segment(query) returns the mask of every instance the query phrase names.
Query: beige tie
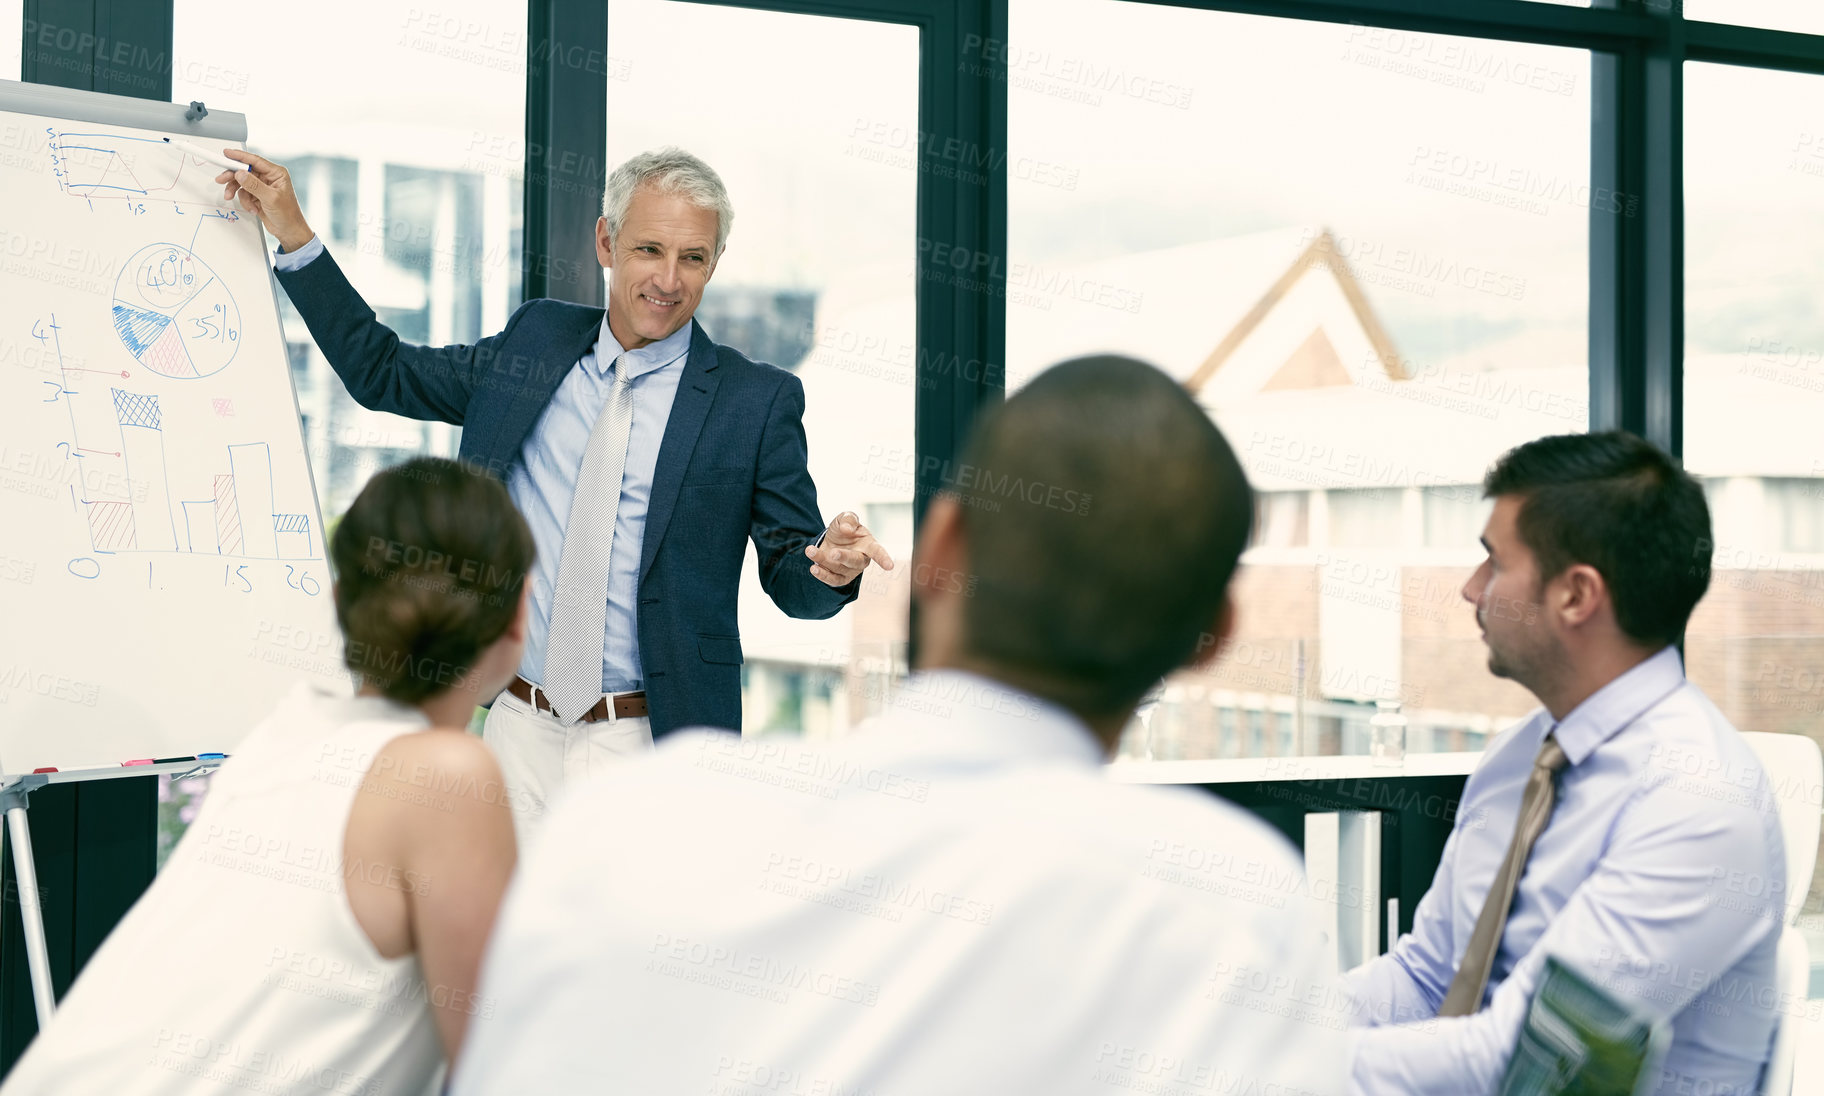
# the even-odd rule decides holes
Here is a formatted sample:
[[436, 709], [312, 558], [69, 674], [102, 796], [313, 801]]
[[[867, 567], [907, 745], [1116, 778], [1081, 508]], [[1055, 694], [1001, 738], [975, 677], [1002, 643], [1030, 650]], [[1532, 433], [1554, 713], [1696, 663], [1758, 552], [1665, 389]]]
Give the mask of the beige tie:
[[602, 698], [606, 606], [613, 542], [630, 433], [632, 406], [629, 351], [615, 359], [613, 385], [587, 441], [563, 538], [548, 630], [542, 688], [559, 720], [573, 725]]
[[1492, 883], [1460, 965], [1437, 1014], [1441, 1017], [1469, 1016], [1479, 1011], [1521, 875], [1534, 844], [1548, 824], [1555, 802], [1555, 774], [1565, 766], [1568, 758], [1550, 733], [1542, 744], [1524, 791], [1516, 827], [1507, 855]]

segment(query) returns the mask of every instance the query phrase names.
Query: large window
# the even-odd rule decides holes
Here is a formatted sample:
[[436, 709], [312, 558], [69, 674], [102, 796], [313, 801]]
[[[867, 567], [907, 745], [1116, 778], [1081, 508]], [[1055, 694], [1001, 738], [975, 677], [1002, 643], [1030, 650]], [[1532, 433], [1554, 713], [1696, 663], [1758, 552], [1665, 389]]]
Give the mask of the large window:
[[1012, 0], [1009, 42], [1008, 385], [1015, 389], [1037, 371], [1074, 354], [1112, 349], [1152, 361], [1189, 387], [1228, 436], [1263, 496], [1262, 524], [1238, 582], [1241, 625], [1233, 656], [1204, 673], [1175, 675], [1145, 723], [1130, 726], [1123, 754], [1165, 758], [1360, 751], [1376, 700], [1406, 708], [1412, 749], [1478, 747], [1487, 728], [1534, 706], [1522, 689], [1488, 675], [1472, 611], [1457, 592], [1480, 558], [1477, 484], [1489, 463], [1508, 447], [1543, 435], [1586, 430], [1590, 217], [1635, 215], [1632, 197], [1590, 189], [1590, 56], [1580, 51], [1096, 0]]
[[[289, 167], [307, 218], [376, 313], [408, 340], [438, 345], [471, 342], [500, 330], [520, 298], [520, 227], [527, 40], [525, 4], [462, 0], [428, 6], [383, 0], [331, 0], [312, 6], [311, 18], [287, 22], [278, 54], [269, 18], [223, 18], [218, 6], [195, 0], [175, 0], [172, 99], [195, 100], [248, 115], [249, 148]], [[354, 403], [281, 293], [286, 336], [302, 366], [293, 371], [324, 519], [333, 523], [375, 471], [422, 453], [454, 456], [461, 439], [457, 428], [368, 411]], [[322, 73], [361, 73], [360, 79], [322, 79]], [[450, 109], [457, 88], [462, 108]]]
[[23, 28], [23, 0], [0, 0], [0, 79], [17, 80], [21, 78], [21, 68], [23, 41], [23, 34], [18, 35], [12, 34], [13, 28]]
[[1717, 545], [1711, 589], [1691, 621], [1686, 643], [1690, 674], [1744, 730], [1797, 731], [1824, 741], [1824, 691], [1811, 695], [1780, 686], [1780, 668], [1824, 666], [1824, 461], [1815, 440], [1818, 421], [1824, 421], [1824, 315], [1816, 306], [1824, 291], [1824, 254], [1800, 241], [1824, 239], [1824, 80], [1814, 76], [1695, 64], [1686, 72], [1687, 328], [1685, 399], [1686, 466], [1709, 482]]
[[[736, 211], [729, 240], [697, 315], [710, 337], [796, 374], [804, 382], [809, 463], [825, 521], [845, 510], [856, 512], [902, 566], [890, 573], [870, 566], [857, 602], [827, 621], [786, 618], [760, 588], [751, 545], [738, 606], [744, 653], [744, 728], [747, 733], [790, 732], [813, 738], [840, 734], [884, 705], [894, 682], [905, 674], [915, 457], [912, 428], [916, 378], [913, 283], [918, 135], [918, 32], [911, 27], [649, 0], [618, 0], [610, 7], [607, 162], [611, 166], [642, 150], [675, 143], [702, 157], [724, 178]], [[667, 60], [682, 51], [691, 57], [687, 69]]]
[[[1824, 405], [1824, 253], [1812, 244], [1824, 238], [1824, 77], [1692, 63], [1686, 70], [1687, 334], [1685, 364], [1685, 453], [1687, 468], [1706, 478], [1716, 540], [1710, 589], [1691, 619], [1685, 642], [1688, 674], [1741, 730], [1798, 733], [1824, 744], [1824, 453], [1817, 441]], [[1802, 918], [1814, 956], [1813, 993], [1824, 990], [1824, 879], [1815, 874]]]
[[[286, 23], [282, 53], [275, 54], [271, 19], [222, 17], [219, 7], [196, 0], [176, 0], [171, 98], [247, 114], [248, 148], [288, 167], [307, 219], [379, 317], [408, 340], [439, 345], [474, 341], [500, 330], [520, 298], [521, 151], [525, 109], [526, 16], [523, 4], [461, 0], [436, 6], [330, 0], [313, 6], [311, 18]], [[322, 516], [332, 526], [374, 472], [425, 453], [454, 457], [461, 439], [458, 428], [365, 410], [353, 401], [281, 291], [280, 310]], [[161, 864], [200, 804], [209, 780], [203, 776], [175, 783], [159, 778], [159, 859]], [[462, 110], [447, 109], [450, 88], [464, 90]], [[324, 73], [364, 73], [359, 80], [321, 79]]]

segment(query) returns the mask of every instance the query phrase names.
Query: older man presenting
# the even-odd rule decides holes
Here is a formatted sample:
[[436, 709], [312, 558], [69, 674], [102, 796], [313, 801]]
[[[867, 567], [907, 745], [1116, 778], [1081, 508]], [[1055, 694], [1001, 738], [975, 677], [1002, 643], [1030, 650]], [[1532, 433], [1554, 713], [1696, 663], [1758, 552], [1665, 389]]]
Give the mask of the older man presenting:
[[853, 598], [870, 559], [889, 569], [893, 561], [851, 512], [824, 528], [807, 465], [802, 386], [797, 377], [717, 344], [691, 319], [728, 240], [733, 208], [718, 174], [693, 155], [670, 148], [635, 156], [611, 173], [594, 237], [609, 280], [607, 310], [545, 299], [523, 303], [500, 333], [472, 345], [435, 348], [407, 345], [377, 319], [305, 222], [285, 168], [240, 150], [224, 150], [249, 169], [223, 172], [217, 179], [278, 238], [277, 277], [351, 394], [365, 407], [463, 426], [461, 455], [502, 477], [538, 543], [529, 638], [519, 674], [491, 710], [483, 733], [500, 760], [522, 831], [534, 824], [559, 786], [690, 724], [740, 728], [737, 590], [747, 539], [756, 545], [762, 586], [783, 611], [798, 618], [828, 618]]

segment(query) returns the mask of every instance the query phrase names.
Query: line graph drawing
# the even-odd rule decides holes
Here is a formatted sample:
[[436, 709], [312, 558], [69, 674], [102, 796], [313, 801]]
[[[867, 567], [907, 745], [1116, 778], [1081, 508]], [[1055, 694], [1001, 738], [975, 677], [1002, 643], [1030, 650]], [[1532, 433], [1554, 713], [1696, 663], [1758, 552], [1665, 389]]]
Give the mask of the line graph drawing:
[[129, 353], [152, 372], [174, 379], [197, 379], [215, 374], [232, 362], [240, 345], [241, 315], [233, 294], [215, 272], [185, 246], [160, 242], [140, 249], [124, 263], [115, 285], [111, 308], [114, 332]]
[[233, 207], [213, 196], [213, 179], [221, 169], [161, 139], [92, 132], [52, 132], [49, 141], [53, 171], [64, 193], [86, 199], [158, 199], [203, 205], [226, 211]]

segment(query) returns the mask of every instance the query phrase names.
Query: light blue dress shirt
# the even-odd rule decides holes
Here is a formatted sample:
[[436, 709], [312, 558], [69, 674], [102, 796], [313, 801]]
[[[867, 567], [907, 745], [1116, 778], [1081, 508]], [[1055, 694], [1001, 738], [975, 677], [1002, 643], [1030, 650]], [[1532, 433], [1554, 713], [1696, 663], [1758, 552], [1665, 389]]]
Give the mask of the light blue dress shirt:
[[1343, 976], [1357, 1009], [1351, 1056], [1352, 1092], [1456, 1094], [1493, 1092], [1509, 1061], [1548, 953], [1580, 969], [1615, 995], [1671, 1022], [1672, 1042], [1659, 1071], [1643, 1091], [1738, 1096], [1755, 1094], [1778, 1016], [1775, 958], [1786, 896], [1783, 842], [1770, 783], [1749, 746], [1702, 692], [1685, 680], [1677, 651], [1669, 646], [1609, 683], [1568, 714], [1554, 732], [1567, 757], [1552, 818], [1530, 854], [1494, 963], [1485, 1007], [1472, 1017], [1436, 1018], [1513, 833], [1524, 786], [1552, 719], [1543, 709], [1498, 737], [1470, 779], [1433, 884], [1415, 912], [1413, 931], [1386, 954]]
[[[524, 442], [519, 463], [508, 475], [507, 490], [529, 526], [537, 548], [528, 636], [519, 672], [528, 681], [542, 684], [550, 616], [565, 531], [587, 440], [613, 386], [615, 364], [622, 351], [603, 318], [598, 341], [567, 374]], [[636, 595], [644, 527], [659, 450], [686, 359], [694, 324], [687, 324], [671, 336], [633, 351], [629, 358], [633, 412], [611, 556], [603, 656], [603, 692], [629, 691], [643, 688], [643, 671], [638, 647]], [[295, 252], [275, 254], [274, 265], [283, 271], [304, 267], [325, 249], [316, 237]]]
[[[542, 684], [550, 619], [565, 531], [587, 441], [614, 384], [617, 358], [623, 353], [604, 316], [597, 343], [564, 378], [522, 446], [521, 461], [508, 475], [507, 490], [530, 527], [539, 551], [532, 570], [531, 620], [520, 675], [529, 681]], [[644, 687], [637, 635], [637, 586], [645, 522], [659, 450], [687, 356], [693, 324], [687, 324], [667, 338], [632, 351], [623, 364], [631, 372], [632, 419], [610, 562], [603, 656], [603, 691], [610, 694]]]

